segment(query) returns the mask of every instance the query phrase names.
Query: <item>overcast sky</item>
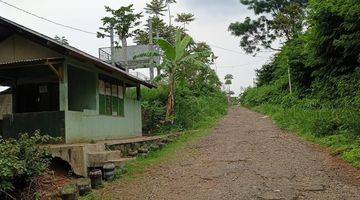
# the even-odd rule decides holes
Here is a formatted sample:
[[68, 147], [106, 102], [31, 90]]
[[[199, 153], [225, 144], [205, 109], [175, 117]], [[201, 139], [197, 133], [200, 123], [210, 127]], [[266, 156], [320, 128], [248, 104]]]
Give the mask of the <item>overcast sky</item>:
[[[211, 45], [215, 54], [219, 57], [216, 61], [216, 67], [212, 66], [217, 72], [221, 80], [229, 73], [234, 75], [232, 90], [238, 93], [241, 87], [246, 87], [252, 85], [255, 74], [254, 70], [266, 62], [272, 53], [261, 53], [257, 58], [243, 53], [239, 46], [239, 39], [231, 35], [227, 30], [230, 22], [241, 21], [247, 16], [252, 16], [253, 13], [240, 4], [238, 0], [178, 0], [178, 4], [172, 4], [172, 13], [189, 12], [193, 13], [197, 19], [191, 24], [187, 28], [196, 41], [204, 41]], [[57, 22], [93, 32], [96, 32], [101, 24], [100, 19], [106, 15], [104, 8], [105, 5], [115, 8], [133, 3], [138, 12], [143, 12], [144, 5], [151, 0], [98, 0], [94, 1], [84, 0], [64, 0], [60, 1], [48, 0], [3, 0], [34, 13], [40, 16], [45, 17]], [[79, 32], [52, 24], [29, 15], [3, 4], [0, 1], [0, 15], [51, 37], [57, 35], [66, 37], [71, 45], [91, 54], [98, 57], [98, 47], [110, 46], [108, 39], [99, 39], [93, 35]], [[147, 71], [140, 71], [148, 76]], [[163, 18], [168, 21], [167, 15]], [[232, 51], [223, 50], [222, 48], [228, 49]], [[132, 43], [131, 38], [128, 43]]]

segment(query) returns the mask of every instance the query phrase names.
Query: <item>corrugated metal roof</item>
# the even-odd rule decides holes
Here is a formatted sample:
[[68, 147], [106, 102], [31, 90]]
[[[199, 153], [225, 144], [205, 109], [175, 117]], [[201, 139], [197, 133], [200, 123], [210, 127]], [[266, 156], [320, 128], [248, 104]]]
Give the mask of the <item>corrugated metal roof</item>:
[[28, 59], [18, 60], [12, 61], [0, 62], [0, 66], [3, 65], [11, 65], [28, 64], [32, 64], [36, 63], [41, 64], [41, 63], [50, 62], [62, 61], [65, 59], [63, 58], [58, 57], [54, 57], [52, 58], [44, 58]]
[[95, 57], [76, 48], [68, 45], [64, 45], [52, 38], [21, 25], [0, 16], [0, 26], [6, 26], [21, 34], [36, 40], [49, 48], [59, 52], [64, 55], [68, 54], [67, 55], [76, 59], [85, 60], [101, 68], [115, 72], [121, 74], [125, 78], [134, 81], [143, 85], [150, 88], [156, 87], [156, 86], [146, 81], [140, 79], [130, 74], [125, 71], [115, 67]]

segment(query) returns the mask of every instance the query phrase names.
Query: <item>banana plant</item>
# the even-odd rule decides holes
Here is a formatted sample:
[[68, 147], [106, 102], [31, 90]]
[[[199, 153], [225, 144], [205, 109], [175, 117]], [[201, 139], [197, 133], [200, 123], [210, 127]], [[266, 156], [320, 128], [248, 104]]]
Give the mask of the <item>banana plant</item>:
[[176, 35], [175, 44], [172, 44], [167, 41], [163, 39], [157, 39], [155, 42], [161, 49], [163, 53], [163, 59], [162, 68], [168, 76], [168, 80], [169, 88], [168, 96], [166, 108], [166, 120], [173, 123], [173, 118], [175, 102], [175, 95], [176, 77], [181, 74], [185, 67], [190, 65], [194, 66], [198, 65], [199, 66], [205, 66], [205, 64], [199, 61], [199, 57], [205, 56], [209, 56], [211, 52], [191, 52], [188, 50], [190, 45], [193, 43], [193, 39], [189, 35], [181, 36], [181, 32], [179, 30]]
[[[189, 35], [185, 35], [184, 38], [179, 30], [176, 34], [175, 42], [176, 43], [172, 44], [166, 40], [160, 38], [155, 40], [155, 44], [160, 47], [162, 52], [161, 56], [163, 61], [161, 65], [161, 69], [165, 72], [166, 77], [168, 80], [168, 86], [169, 90], [168, 93], [168, 97], [166, 107], [166, 121], [173, 123], [174, 119], [175, 95], [175, 90], [177, 82], [177, 77], [184, 76], [186, 67], [193, 66], [206, 66], [206, 64], [200, 61], [200, 58], [212, 56], [210, 51], [194, 52], [189, 51], [190, 44], [195, 44], [193, 40]], [[156, 56], [156, 52], [150, 52], [140, 55], [133, 58], [143, 57]]]

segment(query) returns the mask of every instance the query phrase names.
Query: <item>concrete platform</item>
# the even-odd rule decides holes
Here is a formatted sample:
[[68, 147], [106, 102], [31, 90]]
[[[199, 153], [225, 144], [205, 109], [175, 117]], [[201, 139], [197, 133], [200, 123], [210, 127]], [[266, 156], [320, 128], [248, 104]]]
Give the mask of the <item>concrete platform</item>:
[[117, 166], [121, 166], [127, 161], [134, 159], [126, 155], [126, 153], [129, 149], [133, 150], [137, 150], [140, 146], [160, 141], [169, 136], [164, 134], [163, 136], [141, 137], [132, 138], [116, 140], [110, 140], [98, 141], [95, 143], [62, 144], [52, 145], [47, 145], [41, 146], [46, 149], [51, 153], [53, 157], [57, 157], [69, 163], [72, 169], [75, 174], [80, 176], [87, 177], [89, 168], [97, 167], [101, 167], [107, 163], [113, 163]]

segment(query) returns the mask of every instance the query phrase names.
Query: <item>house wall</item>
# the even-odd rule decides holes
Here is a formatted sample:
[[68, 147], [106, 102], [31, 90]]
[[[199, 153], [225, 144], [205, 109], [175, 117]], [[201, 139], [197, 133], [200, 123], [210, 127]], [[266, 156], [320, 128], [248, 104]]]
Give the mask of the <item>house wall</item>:
[[[66, 143], [89, 142], [92, 140], [96, 140], [117, 139], [141, 136], [142, 134], [141, 107], [141, 101], [134, 99], [125, 97], [124, 102], [124, 117], [117, 116], [103, 115], [99, 115], [99, 93], [98, 86], [99, 82], [98, 79], [99, 73], [110, 76], [112, 75], [101, 71], [90, 65], [85, 67], [84, 64], [75, 62], [72, 60], [67, 60], [64, 69], [65, 73], [64, 82], [60, 84], [60, 109], [65, 111], [65, 137]], [[69, 78], [69, 72], [73, 71], [73, 67], [77, 68], [77, 73], [91, 73], [95, 74], [95, 80], [90, 85], [96, 88], [88, 89], [91, 91], [81, 91], [79, 99], [83, 98], [87, 99], [88, 94], [93, 94], [92, 90], [95, 91], [95, 96], [96, 108], [78, 110], [76, 111], [72, 110], [70, 104], [70, 97], [67, 101], [67, 96], [70, 95], [69, 89], [71, 86], [71, 74]]]
[[12, 114], [12, 106], [13, 108], [12, 99], [12, 94], [0, 94], [0, 120], [4, 119], [3, 118], [3, 115], [10, 114]]
[[18, 35], [13, 35], [8, 38], [0, 43], [0, 62], [10, 62], [18, 60], [34, 59], [41, 58], [57, 57], [61, 57], [61, 55], [56, 52], [44, 47], [25, 38]]
[[91, 72], [83, 70], [70, 66], [68, 68], [68, 106], [69, 110], [74, 111], [82, 111], [86, 109], [93, 110], [97, 109], [96, 102], [97, 104], [96, 98], [97, 92], [96, 94], [97, 82], [97, 75], [95, 72]]
[[83, 112], [69, 111], [65, 112], [66, 136], [66, 143], [82, 142], [95, 140], [117, 139], [134, 137], [142, 135], [141, 108], [140, 101], [129, 99], [125, 99], [125, 117], [109, 116]]
[[65, 134], [65, 113], [61, 111], [50, 111], [46, 112], [21, 113], [19, 113], [8, 115], [4, 115], [2, 126], [2, 136], [5, 138], [18, 138], [21, 133], [27, 133], [31, 135], [38, 130], [42, 134], [46, 134], [55, 137], [60, 137], [64, 138]]
[[[62, 136], [64, 132], [66, 142], [71, 143], [95, 140], [114, 139], [118, 139], [132, 137], [141, 136], [142, 132], [141, 115], [141, 108], [140, 101], [132, 99], [126, 98], [124, 102], [124, 117], [101, 115], [99, 113], [99, 106], [98, 75], [102, 74], [116, 78], [120, 77], [103, 71], [91, 64], [78, 61], [58, 53], [26, 39], [18, 35], [13, 35], [0, 43], [0, 62], [12, 62], [17, 60], [21, 60], [54, 57], [65, 57], [66, 59], [62, 69], [64, 74], [63, 81], [59, 82], [59, 112], [55, 112], [64, 114], [57, 117], [52, 117], [46, 114], [33, 116], [24, 114], [18, 115], [19, 125], [15, 127], [17, 131], [29, 131], [39, 126], [38, 123], [28, 123], [34, 120], [40, 120], [42, 124], [47, 125], [43, 132], [57, 136]], [[93, 75], [94, 81], [90, 81], [91, 86], [80, 87], [76, 84], [81, 84], [81, 73], [76, 83], [69, 82], [69, 66], [73, 66], [79, 69], [85, 70]], [[80, 91], [75, 98], [70, 101], [69, 96], [73, 86], [77, 87], [76, 91]], [[91, 94], [96, 96], [91, 101], [86, 103], [86, 100]], [[23, 129], [23, 123], [27, 123], [35, 126]], [[71, 111], [70, 105], [74, 106], [76, 111]], [[86, 106], [80, 107], [81, 102], [85, 102]], [[10, 117], [7, 124], [12, 126]], [[135, 86], [138, 83], [126, 82]], [[60, 118], [64, 115], [64, 119]]]

